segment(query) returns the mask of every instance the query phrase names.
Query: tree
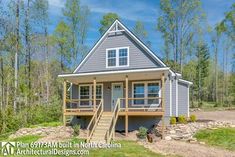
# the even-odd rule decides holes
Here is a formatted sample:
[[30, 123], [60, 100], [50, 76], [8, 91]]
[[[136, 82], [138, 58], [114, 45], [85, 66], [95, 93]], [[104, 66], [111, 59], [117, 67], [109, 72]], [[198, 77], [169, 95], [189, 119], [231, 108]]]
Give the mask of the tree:
[[82, 58], [87, 47], [85, 45], [84, 40], [85, 42], [88, 26], [89, 16], [90, 12], [88, 7], [86, 6], [80, 6], [80, 1], [78, 0], [66, 0], [65, 6], [63, 9], [63, 14], [65, 17], [66, 18], [65, 23], [67, 23], [70, 28], [72, 32], [72, 36], [71, 40], [72, 46], [71, 48], [72, 52], [72, 56], [71, 56], [74, 62], [74, 63], [71, 64], [76, 64], [79, 57]]
[[115, 20], [120, 19], [118, 15], [115, 13], [109, 13], [105, 14], [100, 22], [101, 26], [99, 29], [100, 34], [102, 35], [110, 26]]
[[82, 6], [81, 9], [81, 14], [80, 12], [81, 16], [79, 26], [79, 50], [81, 53], [81, 58], [83, 58], [88, 50], [88, 48], [85, 44], [86, 36], [87, 38], [87, 33], [89, 26], [89, 19], [90, 11], [88, 7], [86, 6]]
[[61, 21], [57, 26], [54, 33], [54, 40], [58, 48], [58, 53], [60, 56], [60, 62], [61, 70], [64, 71], [66, 70], [65, 65], [66, 67], [66, 63], [70, 63], [71, 59], [71, 55], [69, 49], [70, 51], [71, 45], [68, 41], [70, 41], [70, 37], [72, 36], [72, 32], [69, 26], [63, 21]]
[[16, 44], [15, 59], [15, 70], [14, 68], [15, 74], [15, 78], [14, 89], [15, 87], [14, 94], [14, 101], [13, 108], [14, 106], [14, 111], [16, 114], [17, 104], [17, 97], [18, 81], [18, 56], [20, 49], [20, 0], [17, 0], [16, 9], [16, 32], [15, 30], [16, 38]]
[[49, 19], [48, 15], [48, 11], [49, 7], [48, 0], [35, 0], [34, 2], [33, 9], [35, 14], [34, 15], [34, 19], [36, 19], [38, 24], [42, 27], [42, 31], [44, 36], [44, 41], [42, 45], [44, 51], [45, 57], [45, 67], [46, 75], [45, 79], [46, 89], [46, 102], [50, 101], [49, 100], [49, 96], [50, 90], [49, 92], [50, 85], [49, 81], [50, 77], [49, 70], [49, 42], [48, 27]]
[[[174, 62], [180, 64], [180, 69], [174, 69], [179, 71], [182, 72], [183, 65], [183, 61], [185, 57], [190, 51], [192, 44], [195, 39], [196, 41], [196, 35], [200, 30], [199, 23], [203, 21], [204, 17], [204, 14], [201, 9], [201, 4], [200, 0], [176, 0], [178, 1], [172, 0], [161, 0], [160, 4], [160, 8], [162, 12], [161, 16], [159, 16], [157, 24], [157, 29], [161, 32], [164, 39], [165, 45], [165, 56], [168, 56], [166, 57], [172, 56], [168, 53], [172, 53]], [[170, 52], [168, 51], [170, 48]]]
[[149, 46], [151, 45], [150, 41], [147, 40], [147, 38], [148, 34], [145, 28], [143, 23], [140, 21], [136, 21], [136, 23], [133, 30], [133, 33], [146, 44]]
[[196, 72], [195, 84], [196, 88], [198, 101], [200, 107], [202, 99], [204, 90], [203, 88], [205, 84], [205, 79], [208, 75], [209, 57], [209, 53], [208, 46], [205, 44], [199, 44], [196, 49], [197, 51], [196, 55], [197, 59]]

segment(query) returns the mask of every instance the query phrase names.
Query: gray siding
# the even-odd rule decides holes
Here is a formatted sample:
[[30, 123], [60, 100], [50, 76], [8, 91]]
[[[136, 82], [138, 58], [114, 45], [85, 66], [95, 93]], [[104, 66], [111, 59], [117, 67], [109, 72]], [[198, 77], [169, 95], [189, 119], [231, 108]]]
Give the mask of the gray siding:
[[183, 115], [188, 116], [188, 87], [187, 85], [180, 82], [178, 82], [178, 113], [179, 115]]
[[170, 81], [168, 76], [167, 79], [165, 83], [165, 116], [168, 117], [170, 116]]
[[72, 87], [72, 99], [78, 99], [79, 97], [78, 89], [78, 85], [73, 84]]
[[[129, 124], [128, 129], [129, 131], [138, 130], [139, 128], [139, 127], [143, 126], [149, 129], [150, 129], [155, 125], [159, 123], [161, 119], [160, 117], [148, 117], [138, 116], [140, 117], [136, 116], [129, 116], [128, 121], [129, 119], [128, 124]], [[125, 117], [123, 116], [121, 117], [119, 116], [116, 126], [116, 130], [120, 131], [124, 131], [125, 129]]]
[[103, 92], [104, 104], [104, 111], [111, 111], [111, 83], [109, 82], [105, 82], [103, 85], [103, 90], [104, 94]]
[[[75, 73], [93, 72], [96, 71], [108, 71], [119, 70], [130, 69], [149, 68], [153, 68], [160, 67], [160, 65], [154, 60], [133, 40], [124, 32], [122, 34], [116, 35], [111, 35], [107, 36], [95, 50], [82, 65]], [[106, 68], [106, 49], [109, 48], [115, 48], [117, 47], [129, 47], [129, 67], [110, 68]]]
[[172, 116], [177, 116], [176, 113], [176, 81], [177, 80], [173, 79], [172, 84]]

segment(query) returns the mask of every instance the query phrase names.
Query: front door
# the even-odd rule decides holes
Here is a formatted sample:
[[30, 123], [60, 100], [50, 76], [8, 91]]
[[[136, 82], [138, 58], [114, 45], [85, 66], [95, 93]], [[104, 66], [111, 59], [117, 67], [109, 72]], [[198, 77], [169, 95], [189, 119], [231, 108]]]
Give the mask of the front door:
[[112, 112], [116, 104], [118, 98], [123, 98], [123, 83], [112, 83], [112, 93], [111, 106]]

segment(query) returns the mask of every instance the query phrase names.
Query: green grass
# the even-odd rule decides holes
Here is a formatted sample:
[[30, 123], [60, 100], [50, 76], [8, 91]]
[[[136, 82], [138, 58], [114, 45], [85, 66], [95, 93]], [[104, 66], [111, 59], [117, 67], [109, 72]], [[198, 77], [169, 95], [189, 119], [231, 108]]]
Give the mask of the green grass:
[[47, 123], [43, 123], [35, 125], [31, 125], [30, 128], [44, 127], [55, 127], [63, 125], [62, 122], [45, 122]]
[[164, 155], [158, 154], [157, 154], [142, 146], [133, 141], [118, 141], [116, 142], [121, 143], [122, 147], [121, 148], [111, 149], [99, 149], [91, 150], [89, 156], [92, 157], [98, 157], [96, 156], [103, 157], [111, 157], [109, 156], [116, 157], [151, 157], [164, 157]]
[[207, 130], [202, 130], [197, 133], [196, 133], [195, 137], [200, 141], [202, 141], [209, 145], [213, 146], [217, 146], [223, 148], [235, 151], [235, 128], [220, 128], [213, 130], [205, 129]]
[[10, 133], [1, 134], [0, 137], [0, 141], [4, 141], [4, 140], [8, 139], [9, 136], [15, 132], [8, 132]]
[[[98, 157], [96, 156], [103, 157], [111, 157], [109, 156], [116, 157], [143, 157], [141, 156], [150, 157], [165, 157], [164, 155], [158, 154], [153, 152], [146, 148], [145, 148], [142, 146], [133, 141], [117, 141], [117, 143], [121, 143], [122, 147], [120, 148], [102, 149], [89, 149], [89, 155], [86, 156], [93, 157]], [[30, 135], [32, 136], [24, 136], [17, 138], [9, 140], [9, 139], [5, 141], [16, 141], [26, 143], [34, 142], [41, 138], [40, 136], [34, 136]], [[69, 141], [73, 142], [78, 143], [85, 141], [83, 139], [73, 138]], [[46, 149], [48, 148], [44, 148], [42, 149]]]
[[[150, 157], [165, 157], [164, 155], [158, 154], [153, 152], [146, 148], [145, 148], [142, 146], [133, 141], [128, 141], [120, 140], [122, 141], [117, 141], [114, 143], [121, 143], [121, 148], [103, 149], [90, 149], [90, 152], [89, 157], [98, 157], [96, 156], [103, 157], [111, 157], [109, 156], [116, 157], [143, 157], [141, 156]], [[74, 142], [79, 143], [83, 141], [85, 141], [81, 139], [74, 138], [70, 141]], [[168, 157], [170, 157], [169, 154]]]
[[34, 142], [41, 138], [41, 136], [31, 135], [26, 135], [28, 136], [23, 136], [16, 138], [15, 138], [9, 141], [14, 141], [18, 142], [29, 143]]

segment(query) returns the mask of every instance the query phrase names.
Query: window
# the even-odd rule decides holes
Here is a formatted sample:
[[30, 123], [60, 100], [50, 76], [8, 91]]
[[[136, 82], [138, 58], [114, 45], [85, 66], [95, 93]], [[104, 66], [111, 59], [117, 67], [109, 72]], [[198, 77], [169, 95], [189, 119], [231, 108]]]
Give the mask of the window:
[[127, 65], [128, 56], [127, 51], [127, 49], [125, 48], [123, 49], [119, 49], [119, 66]]
[[[144, 98], [145, 96], [144, 88], [144, 84], [142, 83], [138, 84], [134, 84], [134, 98]], [[144, 99], [139, 99], [141, 100], [134, 100], [134, 104], [144, 104]]]
[[160, 86], [159, 82], [147, 82], [135, 83], [134, 81], [133, 86], [133, 97], [136, 98], [155, 98], [153, 99], [143, 99], [135, 100], [134, 99], [133, 104], [138, 105], [148, 105], [159, 104], [159, 99], [156, 99], [156, 97], [160, 97]]
[[[148, 93], [147, 91], [148, 97], [159, 97], [159, 83], [148, 83], [148, 88], [147, 86], [148, 89]], [[158, 104], [159, 103], [159, 99], [148, 99], [148, 103], [149, 105], [154, 104]]]
[[116, 66], [116, 50], [108, 50], [108, 65], [109, 67], [114, 66]]
[[[91, 105], [93, 101], [88, 99], [93, 99], [93, 85], [81, 85], [80, 84], [79, 89], [80, 105], [83, 106], [89, 106]], [[96, 99], [102, 99], [103, 97], [103, 86], [102, 84], [98, 84], [96, 87]]]
[[86, 99], [90, 99], [90, 87], [88, 86], [80, 86], [80, 100], [81, 98], [80, 105], [82, 106], [86, 106], [90, 105], [90, 101], [88, 100], [83, 100]]
[[[96, 88], [96, 99], [102, 99], [102, 85], [97, 85]], [[92, 86], [92, 100], [93, 98], [93, 84]]]
[[106, 52], [106, 65], [107, 69], [109, 67], [120, 67], [129, 66], [129, 47], [119, 47], [121, 48], [117, 48], [107, 49]]

